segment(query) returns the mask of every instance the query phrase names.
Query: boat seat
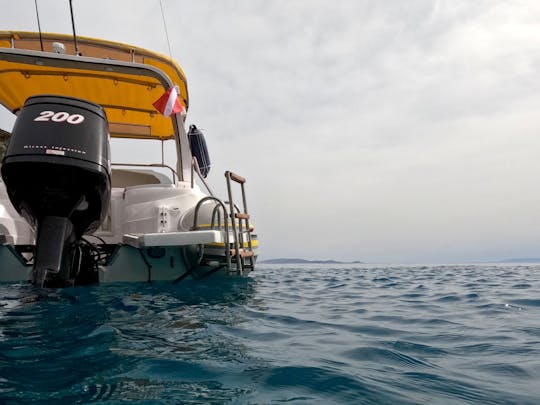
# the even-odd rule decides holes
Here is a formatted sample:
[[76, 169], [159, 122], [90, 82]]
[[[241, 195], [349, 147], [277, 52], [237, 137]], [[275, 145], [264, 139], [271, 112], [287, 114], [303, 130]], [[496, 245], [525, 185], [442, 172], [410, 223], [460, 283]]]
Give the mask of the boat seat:
[[141, 185], [156, 184], [172, 184], [172, 181], [164, 174], [151, 170], [138, 170], [116, 169], [112, 169], [112, 188], [123, 188]]

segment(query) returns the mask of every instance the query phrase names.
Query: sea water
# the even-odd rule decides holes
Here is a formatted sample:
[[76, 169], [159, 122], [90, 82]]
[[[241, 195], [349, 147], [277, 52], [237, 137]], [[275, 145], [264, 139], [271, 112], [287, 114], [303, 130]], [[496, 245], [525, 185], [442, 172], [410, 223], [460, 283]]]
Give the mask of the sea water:
[[198, 282], [106, 285], [58, 290], [39, 290], [23, 284], [0, 284], [0, 403], [91, 403], [188, 404], [208, 403], [257, 404], [280, 403], [307, 404], [540, 404], [540, 265], [450, 265], [442, 266], [324, 265], [262, 265], [247, 279]]

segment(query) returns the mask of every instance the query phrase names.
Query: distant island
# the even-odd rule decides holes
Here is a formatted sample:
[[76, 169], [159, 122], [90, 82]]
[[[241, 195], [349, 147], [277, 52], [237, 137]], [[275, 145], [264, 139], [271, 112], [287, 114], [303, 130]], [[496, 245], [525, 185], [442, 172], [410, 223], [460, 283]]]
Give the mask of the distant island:
[[499, 261], [502, 263], [540, 263], [540, 258], [508, 258], [510, 259], [506, 259]]
[[259, 263], [272, 264], [361, 264], [364, 262], [358, 261], [354, 261], [348, 262], [332, 260], [310, 260], [294, 258], [279, 258], [277, 259], [271, 259], [258, 261]]

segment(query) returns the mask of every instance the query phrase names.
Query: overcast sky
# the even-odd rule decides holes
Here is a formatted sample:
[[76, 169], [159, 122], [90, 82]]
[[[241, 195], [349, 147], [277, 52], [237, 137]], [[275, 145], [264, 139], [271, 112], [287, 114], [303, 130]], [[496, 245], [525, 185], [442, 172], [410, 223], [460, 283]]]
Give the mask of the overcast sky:
[[[221, 190], [227, 168], [247, 177], [248, 202], [261, 242], [261, 258], [296, 257], [387, 262], [449, 262], [494, 260], [515, 257], [540, 257], [540, 2], [520, 0], [410, 0], [406, 1], [234, 0], [163, 1], [173, 57], [182, 65], [187, 76], [190, 95], [189, 121], [204, 129], [214, 165], [209, 180]], [[158, 0], [73, 0], [78, 34], [128, 43], [169, 54]], [[0, 18], [0, 29], [37, 30], [33, 0], [1, 1], [4, 5]], [[38, 0], [42, 31], [71, 33], [68, 0]], [[11, 129], [13, 119], [3, 110], [0, 114], [0, 128]], [[142, 151], [126, 148], [133, 156]]]

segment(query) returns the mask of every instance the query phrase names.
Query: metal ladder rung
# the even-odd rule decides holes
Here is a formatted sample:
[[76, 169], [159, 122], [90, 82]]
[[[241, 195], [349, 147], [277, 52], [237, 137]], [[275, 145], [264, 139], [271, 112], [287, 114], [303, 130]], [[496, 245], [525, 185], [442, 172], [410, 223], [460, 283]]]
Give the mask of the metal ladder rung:
[[236, 174], [232, 172], [228, 172], [231, 180], [233, 180], [238, 183], [243, 184], [246, 182], [246, 179], [243, 177]]
[[235, 216], [235, 218], [240, 219], [248, 219], [250, 218], [249, 214], [245, 213], [236, 213]]
[[[246, 250], [242, 249], [238, 252], [239, 254], [239, 256], [243, 258], [247, 257], [251, 257], [254, 256], [254, 252], [251, 250]], [[236, 251], [235, 249], [231, 249], [230, 252], [232, 256], [236, 256]]]

